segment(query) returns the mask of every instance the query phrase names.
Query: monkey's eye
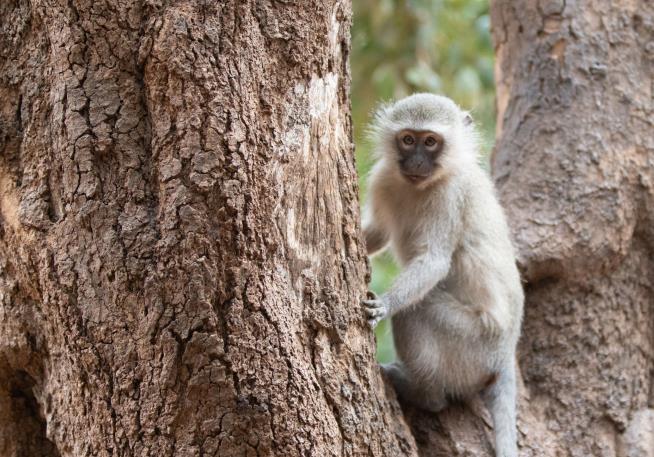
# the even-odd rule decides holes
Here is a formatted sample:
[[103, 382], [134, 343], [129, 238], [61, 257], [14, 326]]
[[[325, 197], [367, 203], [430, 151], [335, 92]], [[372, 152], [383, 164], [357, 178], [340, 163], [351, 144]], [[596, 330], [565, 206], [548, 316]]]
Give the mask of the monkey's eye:
[[429, 136], [431, 137], [427, 137], [425, 141], [425, 145], [429, 147], [435, 146], [437, 144], [437, 140], [433, 137]]
[[410, 135], [405, 135], [402, 139], [403, 143], [407, 145], [412, 145], [415, 143], [415, 139]]

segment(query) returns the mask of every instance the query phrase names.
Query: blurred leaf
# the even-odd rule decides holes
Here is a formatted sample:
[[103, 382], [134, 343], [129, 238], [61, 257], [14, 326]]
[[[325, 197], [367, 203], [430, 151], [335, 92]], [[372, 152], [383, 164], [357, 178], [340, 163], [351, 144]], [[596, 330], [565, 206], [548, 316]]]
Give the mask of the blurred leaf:
[[425, 64], [421, 62], [420, 65], [407, 69], [406, 80], [415, 86], [425, 88], [426, 91], [433, 92], [439, 92], [442, 86], [440, 76]]
[[385, 363], [392, 362], [396, 356], [392, 338], [392, 333], [390, 327], [390, 322], [388, 318], [379, 323], [375, 330], [377, 345], [377, 360], [381, 363]]
[[383, 65], [374, 71], [372, 79], [379, 99], [391, 99], [394, 93], [396, 77], [391, 66]]
[[[455, 75], [456, 79], [456, 90], [462, 94], [467, 94], [460, 97], [465, 98], [475, 97], [481, 90], [481, 82], [477, 72], [472, 67], [468, 66], [459, 70]], [[469, 93], [468, 97], [465, 96]]]

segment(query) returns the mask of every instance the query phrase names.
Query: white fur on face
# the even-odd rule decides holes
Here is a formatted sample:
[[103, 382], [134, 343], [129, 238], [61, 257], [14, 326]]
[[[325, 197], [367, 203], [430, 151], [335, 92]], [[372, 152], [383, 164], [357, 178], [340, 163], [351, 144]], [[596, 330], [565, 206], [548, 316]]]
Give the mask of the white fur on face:
[[410, 96], [392, 104], [382, 105], [377, 111], [370, 129], [370, 134], [374, 145], [373, 152], [378, 159], [384, 157], [392, 159], [389, 164], [396, 160], [398, 153], [395, 143], [395, 136], [399, 131], [407, 129], [419, 131], [431, 131], [443, 137], [445, 143], [443, 152], [439, 160], [445, 168], [450, 169], [460, 164], [464, 167], [467, 163], [477, 161], [477, 153], [478, 135], [472, 123], [465, 125], [464, 120], [468, 113], [460, 109], [453, 101], [446, 97], [424, 93]]

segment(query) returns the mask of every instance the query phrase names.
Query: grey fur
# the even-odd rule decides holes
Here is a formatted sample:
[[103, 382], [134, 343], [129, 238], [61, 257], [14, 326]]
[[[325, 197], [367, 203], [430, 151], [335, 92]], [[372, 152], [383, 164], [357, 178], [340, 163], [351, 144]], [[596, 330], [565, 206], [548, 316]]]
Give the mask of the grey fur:
[[[496, 456], [501, 457], [517, 457], [516, 430], [516, 367], [515, 352], [520, 330], [523, 306], [523, 294], [507, 223], [490, 178], [477, 162], [477, 136], [467, 114], [448, 98], [429, 94], [416, 94], [379, 109], [372, 128], [378, 160], [369, 177], [369, 197], [365, 209], [364, 232], [369, 255], [389, 245], [403, 269], [388, 292], [377, 299], [363, 301], [372, 326], [387, 315], [392, 317], [393, 332], [399, 361], [384, 368], [401, 398], [425, 409], [436, 410], [443, 408], [450, 397], [467, 398], [482, 391], [493, 418], [496, 435]], [[397, 169], [398, 154], [393, 138], [401, 129], [430, 130], [446, 139], [443, 153], [438, 160], [439, 166], [430, 178], [419, 184], [408, 182]]]

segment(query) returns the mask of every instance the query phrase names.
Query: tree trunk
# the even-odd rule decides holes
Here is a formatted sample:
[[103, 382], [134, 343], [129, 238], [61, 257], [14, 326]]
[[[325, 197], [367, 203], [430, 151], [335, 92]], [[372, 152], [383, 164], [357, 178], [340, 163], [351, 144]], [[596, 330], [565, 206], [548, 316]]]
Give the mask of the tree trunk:
[[492, 166], [513, 228], [525, 277], [527, 295], [520, 361], [533, 408], [551, 432], [556, 434], [563, 456], [654, 456], [654, 290], [651, 283], [654, 278], [654, 167], [654, 141], [652, 135], [654, 112], [652, 77], [654, 73], [654, 3], [648, 0], [614, 2], [594, 0], [566, 2], [541, 1], [539, 6], [527, 0], [493, 5], [494, 35], [496, 41], [499, 120], [499, 142]]
[[[525, 281], [526, 304], [519, 358], [525, 383], [521, 392], [519, 421], [521, 456], [561, 456], [654, 457], [654, 147], [652, 134], [654, 111], [652, 76], [654, 72], [654, 3], [647, 0], [613, 2], [596, 0], [578, 1], [494, 1], [492, 19], [497, 58], [498, 139], [492, 165], [500, 196], [511, 223]], [[489, 422], [482, 408], [475, 404], [446, 411], [435, 422], [432, 417], [410, 410], [409, 417], [422, 455], [467, 456], [491, 455]]]
[[[374, 365], [371, 336], [357, 305], [365, 290], [366, 270], [360, 235], [348, 100], [349, 2], [241, 2], [111, 3], [74, 0], [54, 4], [16, 0], [0, 5], [0, 456], [295, 455], [414, 455], [414, 443]], [[492, 11], [498, 58], [498, 146], [492, 165], [513, 229], [526, 282], [527, 303], [520, 358], [524, 376], [519, 421], [522, 456], [649, 456], [654, 454], [654, 292], [653, 288], [654, 166], [652, 75], [654, 71], [654, 5], [646, 0], [622, 1], [618, 8], [600, 0], [575, 1], [495, 2]], [[487, 455], [492, 451], [491, 430], [483, 407], [452, 407], [438, 417], [407, 410], [422, 455]]]
[[76, 0], [50, 2], [10, 0], [0, 4], [0, 456], [296, 456], [413, 455], [415, 445], [394, 401], [388, 400], [374, 360], [372, 336], [358, 304], [365, 290], [366, 263], [359, 232], [359, 213], [349, 114], [348, 69], [350, 5], [348, 0], [306, 2], [234, 1], [121, 2]]

